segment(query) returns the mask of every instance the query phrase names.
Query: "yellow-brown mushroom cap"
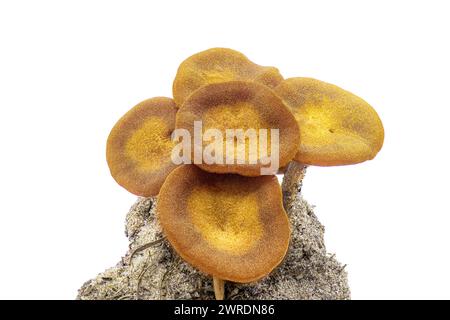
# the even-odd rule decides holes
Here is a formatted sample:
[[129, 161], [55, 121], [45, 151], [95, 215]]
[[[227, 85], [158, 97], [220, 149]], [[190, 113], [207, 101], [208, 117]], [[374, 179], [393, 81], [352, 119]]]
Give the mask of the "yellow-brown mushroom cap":
[[358, 163], [368, 160], [373, 159], [382, 147], [384, 138], [384, 131], [382, 123], [376, 111], [365, 101], [357, 96], [334, 85], [310, 78], [291, 78], [285, 80], [274, 90], [291, 109], [299, 125], [301, 138], [300, 149], [295, 158], [299, 162], [312, 165], [325, 166], [345, 165]]
[[[271, 156], [272, 139], [271, 141], [271, 129], [278, 130], [279, 142], [279, 167], [283, 166], [293, 159], [298, 150], [300, 142], [299, 128], [295, 119], [289, 109], [277, 95], [266, 86], [254, 82], [244, 81], [232, 81], [206, 85], [194, 92], [185, 102], [177, 113], [176, 124], [176, 129], [187, 129], [194, 138], [194, 122], [201, 121], [203, 132], [212, 129], [220, 131], [223, 138], [223, 151], [218, 157], [222, 159], [222, 163], [213, 163], [209, 164], [204, 161], [197, 165], [204, 170], [217, 173], [235, 173], [246, 176], [261, 176], [261, 168], [267, 167], [261, 156], [266, 153]], [[227, 134], [228, 129], [234, 130], [239, 129], [245, 131], [252, 129], [256, 134], [258, 143], [252, 144], [250, 139], [237, 139], [234, 148], [226, 148], [235, 142]], [[194, 150], [201, 150], [209, 143], [198, 144], [193, 140], [192, 146]], [[239, 144], [245, 147], [245, 152], [239, 156]], [[268, 143], [265, 148], [259, 142], [260, 138]], [[260, 129], [267, 130], [267, 138], [260, 133]], [[226, 160], [227, 156], [233, 160], [234, 152], [234, 163], [230, 164]], [[251, 159], [257, 159], [255, 164]]]
[[174, 170], [167, 178], [161, 189], [157, 207], [157, 214], [165, 235], [176, 251], [183, 259], [203, 272], [222, 279], [242, 283], [248, 283], [262, 278], [271, 272], [283, 259], [288, 249], [290, 234], [289, 222], [282, 204], [281, 189], [275, 176], [264, 176], [252, 178], [229, 174], [221, 175], [206, 172], [193, 165], [184, 165]]
[[276, 67], [267, 67], [258, 65], [249, 60], [246, 56], [239, 52], [231, 49], [223, 48], [213, 48], [198, 53], [191, 56], [181, 63], [178, 69], [173, 85], [173, 97], [179, 107], [190, 94], [202, 86], [207, 84], [238, 80], [256, 81], [273, 88], [283, 80], [283, 78]]
[[171, 134], [174, 129], [177, 109], [172, 99], [163, 97], [157, 97], [143, 101], [131, 109], [116, 123], [108, 137], [106, 155], [111, 174], [118, 184], [134, 194], [147, 197], [157, 195], [167, 175], [176, 167], [171, 160], [171, 154], [173, 146], [171, 139]]

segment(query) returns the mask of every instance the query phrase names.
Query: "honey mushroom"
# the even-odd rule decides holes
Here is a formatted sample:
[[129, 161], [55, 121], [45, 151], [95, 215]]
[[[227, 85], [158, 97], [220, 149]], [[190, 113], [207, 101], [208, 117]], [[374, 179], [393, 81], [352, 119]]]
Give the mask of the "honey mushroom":
[[285, 80], [274, 90], [290, 108], [299, 124], [301, 140], [299, 152], [295, 155], [295, 160], [303, 164], [319, 166], [333, 166], [354, 164], [373, 159], [383, 145], [384, 135], [384, 129], [378, 114], [369, 104], [359, 97], [332, 84], [309, 78], [291, 78]]
[[287, 167], [283, 181], [283, 190], [285, 202], [290, 203], [295, 194], [300, 191], [307, 165], [324, 166], [350, 165], [373, 159], [382, 147], [384, 138], [384, 131], [382, 123], [377, 113], [367, 102], [355, 95], [334, 85], [310, 78], [303, 78], [299, 77], [283, 80], [274, 90], [290, 108], [299, 125], [301, 139], [300, 148], [293, 161]]
[[255, 81], [273, 88], [283, 80], [283, 78], [276, 67], [267, 67], [258, 65], [249, 60], [246, 56], [239, 52], [228, 48], [212, 48], [207, 50], [194, 54], [182, 62], [179, 67], [173, 85], [173, 92], [174, 100], [180, 107], [187, 97], [199, 88], [207, 84], [225, 82], [235, 80]]
[[263, 176], [251, 178], [232, 174], [214, 174], [206, 172], [193, 165], [184, 165], [177, 168], [168, 176], [161, 189], [158, 201], [157, 214], [164, 233], [174, 249], [183, 259], [201, 271], [213, 276], [214, 291], [217, 299], [224, 299], [224, 281], [247, 283], [259, 280], [269, 274], [283, 260], [288, 248], [290, 236], [290, 228], [288, 219], [283, 207], [280, 186], [275, 176]]
[[[224, 150], [219, 156], [215, 155], [221, 162], [208, 163], [204, 162], [196, 164], [202, 169], [210, 172], [221, 173], [235, 173], [246, 176], [261, 176], [261, 168], [265, 166], [264, 161], [262, 161], [259, 143], [251, 145], [249, 139], [235, 141], [226, 136], [227, 129], [240, 129], [244, 132], [249, 129], [254, 129], [256, 133], [258, 142], [260, 137], [259, 129], [267, 129], [267, 147], [268, 151], [263, 149], [269, 156], [271, 145], [271, 134], [270, 129], [277, 129], [279, 134], [279, 167], [283, 167], [293, 159], [298, 150], [300, 142], [300, 134], [297, 122], [287, 106], [283, 102], [272, 90], [265, 86], [254, 82], [244, 81], [231, 81], [206, 85], [197, 90], [183, 103], [176, 116], [176, 129], [188, 129], [192, 138], [194, 134], [194, 121], [201, 121], [204, 132], [210, 128], [221, 131], [223, 139], [222, 143]], [[193, 153], [198, 152], [202, 155], [203, 149], [203, 144], [193, 143]], [[236, 142], [246, 147], [245, 151], [240, 154]], [[227, 157], [232, 158], [232, 164], [226, 161]], [[251, 163], [249, 159], [256, 159], [255, 163]], [[235, 136], [230, 138], [236, 140]], [[278, 168], [275, 168], [274, 175]]]
[[[108, 165], [114, 179], [123, 187], [132, 193], [146, 197], [158, 195], [157, 215], [165, 236], [180, 257], [196, 268], [212, 277], [216, 299], [225, 299], [225, 280], [240, 283], [254, 282], [266, 276], [280, 264], [289, 248], [290, 228], [286, 213], [298, 195], [308, 165], [323, 166], [350, 165], [373, 159], [382, 147], [384, 138], [383, 126], [375, 110], [361, 98], [334, 85], [310, 78], [292, 78], [284, 80], [276, 68], [256, 65], [240, 52], [224, 48], [214, 48], [193, 55], [181, 63], [173, 84], [173, 99], [161, 97], [145, 100], [126, 113], [114, 126], [108, 138], [106, 152]], [[170, 137], [175, 129], [185, 129], [190, 134], [192, 150], [188, 151], [195, 164], [178, 166], [172, 162], [172, 151], [179, 145]], [[221, 133], [213, 138], [219, 147], [214, 149], [214, 161], [205, 163], [204, 134], [211, 130]], [[272, 155], [278, 156], [278, 166], [271, 171], [263, 173]], [[240, 130], [245, 136], [227, 135], [228, 129]], [[201, 123], [201, 141], [196, 140], [197, 123]], [[283, 183], [281, 188], [276, 177], [276, 173], [284, 173]], [[247, 133], [253, 131], [256, 136], [257, 148]], [[195, 162], [196, 154], [201, 154], [201, 163]], [[279, 148], [271, 151], [272, 141]], [[277, 129], [278, 135], [274, 136], [271, 129]], [[147, 248], [148, 243], [135, 251]], [[259, 145], [266, 138], [266, 146]], [[264, 138], [261, 129], [267, 130]]]
[[146, 197], [157, 195], [166, 177], [177, 166], [171, 162], [171, 153], [174, 144], [171, 140], [171, 134], [175, 126], [175, 118], [177, 110], [175, 103], [171, 98], [157, 97], [143, 101], [131, 109], [115, 124], [108, 138], [106, 151], [107, 161], [112, 176], [117, 183], [133, 194]]

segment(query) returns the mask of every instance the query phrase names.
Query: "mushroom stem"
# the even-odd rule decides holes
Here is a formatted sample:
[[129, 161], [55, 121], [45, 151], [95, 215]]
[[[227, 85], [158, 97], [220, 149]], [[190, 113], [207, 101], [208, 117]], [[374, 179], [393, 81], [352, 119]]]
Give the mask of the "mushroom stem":
[[290, 208], [290, 204], [295, 200], [297, 196], [301, 191], [303, 179], [306, 173], [307, 166], [303, 164], [299, 163], [295, 161], [291, 161], [288, 165], [282, 181], [283, 201], [284, 207], [287, 212]]
[[224, 300], [225, 290], [225, 281], [215, 276], [213, 276], [213, 284], [215, 296], [216, 300]]

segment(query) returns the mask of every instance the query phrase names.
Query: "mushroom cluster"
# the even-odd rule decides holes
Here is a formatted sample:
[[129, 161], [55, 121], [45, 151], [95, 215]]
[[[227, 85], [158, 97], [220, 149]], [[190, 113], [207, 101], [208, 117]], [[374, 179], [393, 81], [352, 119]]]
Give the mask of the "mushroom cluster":
[[[224, 281], [243, 283], [254, 282], [266, 276], [279, 265], [288, 250], [290, 235], [290, 225], [283, 203], [282, 190], [275, 175], [282, 168], [288, 168], [284, 178], [298, 183], [307, 165], [324, 166], [349, 165], [373, 159], [382, 147], [384, 136], [383, 126], [375, 110], [366, 102], [355, 95], [336, 86], [310, 78], [296, 78], [284, 79], [276, 68], [257, 65], [237, 51], [223, 48], [213, 48], [188, 57], [179, 67], [173, 85], [173, 98], [159, 97], [143, 101], [126, 113], [114, 126], [108, 138], [106, 155], [111, 174], [117, 183], [132, 193], [143, 197], [158, 196], [157, 214], [165, 236], [180, 257], [201, 271], [212, 276], [216, 298], [224, 299]], [[189, 143], [192, 147], [188, 158], [207, 153], [204, 147], [205, 135], [199, 141], [195, 136], [197, 122], [202, 124], [201, 133], [211, 129], [225, 133], [215, 137], [214, 161], [179, 163], [173, 162], [173, 153], [176, 143], [173, 133], [177, 128], [189, 134]], [[225, 134], [228, 129], [252, 130], [261, 143], [254, 147], [245, 136], [239, 141]], [[276, 146], [277, 163], [273, 171], [262, 171], [271, 155], [260, 151], [267, 144]], [[261, 129], [277, 131], [263, 137]]]

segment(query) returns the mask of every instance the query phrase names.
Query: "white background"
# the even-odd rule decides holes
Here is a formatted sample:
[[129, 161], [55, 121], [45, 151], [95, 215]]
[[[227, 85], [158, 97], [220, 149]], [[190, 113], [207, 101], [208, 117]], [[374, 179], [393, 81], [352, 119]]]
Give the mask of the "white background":
[[171, 96], [171, 84], [179, 63], [193, 53], [215, 46], [235, 48], [259, 64], [277, 66], [285, 77], [308, 76], [336, 84], [357, 94], [374, 106], [385, 124], [385, 146], [375, 160], [350, 167], [310, 168], [304, 184], [304, 197], [316, 207], [316, 213], [326, 228], [326, 245], [347, 266], [353, 299], [450, 298], [450, 254], [449, 166], [450, 66], [450, 8], [447, 1], [164, 1], [110, 1], [0, 1], [0, 298], [39, 298], [74, 299], [81, 284], [117, 262], [127, 249], [123, 218], [136, 198], [118, 186], [110, 176], [105, 159], [105, 142], [111, 128], [121, 115], [141, 100], [154, 96]]

